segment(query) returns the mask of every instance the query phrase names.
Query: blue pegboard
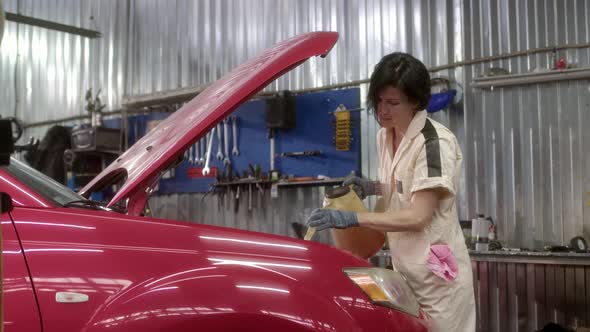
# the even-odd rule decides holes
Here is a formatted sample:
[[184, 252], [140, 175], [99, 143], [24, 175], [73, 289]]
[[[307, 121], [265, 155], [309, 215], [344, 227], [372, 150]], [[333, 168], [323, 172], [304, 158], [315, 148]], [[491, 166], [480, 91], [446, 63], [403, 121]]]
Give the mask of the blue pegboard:
[[287, 131], [280, 131], [277, 135], [276, 153], [301, 151], [306, 150], [321, 150], [323, 155], [315, 157], [301, 157], [277, 158], [275, 164], [282, 174], [292, 175], [296, 177], [325, 175], [331, 177], [344, 177], [352, 171], [358, 172], [360, 168], [360, 151], [359, 147], [360, 133], [360, 112], [351, 112], [352, 133], [353, 139], [349, 151], [336, 151], [334, 140], [335, 132], [335, 116], [328, 113], [334, 111], [341, 103], [348, 109], [358, 109], [360, 105], [360, 89], [337, 90], [299, 95], [296, 99], [297, 119], [297, 124], [294, 129]]
[[[296, 127], [289, 130], [275, 130], [275, 153], [294, 152], [309, 150], [322, 150], [322, 156], [293, 157], [283, 158], [279, 157], [275, 158], [275, 168], [283, 174], [301, 177], [324, 175], [331, 177], [341, 177], [360, 170], [360, 112], [351, 112], [353, 140], [348, 151], [336, 151], [334, 142], [335, 130], [335, 117], [331, 113], [342, 103], [348, 109], [358, 109], [360, 105], [360, 88], [337, 90], [296, 95]], [[263, 173], [269, 172], [270, 162], [270, 144], [266, 127], [266, 100], [260, 99], [247, 102], [232, 113], [238, 118], [238, 144], [240, 156], [230, 156], [233, 172], [239, 174], [248, 171], [249, 164], [260, 164]], [[175, 170], [173, 178], [160, 180], [158, 193], [207, 192], [216, 180], [212, 178], [191, 179], [188, 175], [189, 165], [185, 160]], [[139, 137], [144, 135], [149, 121], [163, 119], [168, 113], [153, 113], [148, 115], [130, 116], [128, 137], [130, 146]], [[214, 135], [210, 166], [223, 170], [223, 163], [215, 158], [217, 150], [217, 135]], [[230, 152], [233, 146], [231, 136], [231, 124], [230, 127]]]

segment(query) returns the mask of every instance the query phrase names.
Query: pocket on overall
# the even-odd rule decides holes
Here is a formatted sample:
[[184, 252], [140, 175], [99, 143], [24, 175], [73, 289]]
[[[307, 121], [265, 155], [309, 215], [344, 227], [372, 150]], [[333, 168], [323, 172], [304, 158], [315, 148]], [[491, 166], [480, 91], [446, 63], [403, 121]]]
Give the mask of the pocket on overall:
[[399, 172], [393, 180], [392, 187], [394, 194], [398, 198], [401, 208], [408, 208], [411, 203], [411, 195], [412, 179], [411, 175], [403, 172]]

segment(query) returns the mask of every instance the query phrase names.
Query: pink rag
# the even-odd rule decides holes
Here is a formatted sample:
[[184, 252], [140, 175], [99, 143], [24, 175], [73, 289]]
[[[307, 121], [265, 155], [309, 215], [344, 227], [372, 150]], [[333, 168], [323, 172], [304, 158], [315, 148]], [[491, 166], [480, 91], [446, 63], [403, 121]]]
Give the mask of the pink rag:
[[458, 266], [454, 255], [452, 251], [448, 245], [433, 245], [430, 247], [430, 251], [427, 263], [427, 267], [436, 275], [448, 281], [454, 281], [458, 274]]

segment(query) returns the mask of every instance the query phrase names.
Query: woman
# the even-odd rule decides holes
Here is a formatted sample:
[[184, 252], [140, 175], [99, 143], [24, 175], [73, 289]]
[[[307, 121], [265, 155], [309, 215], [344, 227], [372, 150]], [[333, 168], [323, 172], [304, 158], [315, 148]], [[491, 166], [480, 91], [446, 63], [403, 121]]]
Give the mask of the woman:
[[432, 317], [434, 331], [475, 331], [475, 306], [470, 259], [459, 223], [455, 205], [462, 155], [455, 136], [444, 126], [427, 118], [425, 109], [430, 97], [430, 76], [424, 64], [410, 55], [402, 53], [394, 53], [386, 56], [378, 63], [371, 77], [368, 95], [368, 105], [375, 110], [374, 114], [381, 127], [377, 135], [377, 150], [379, 157], [378, 182], [373, 182], [364, 178], [352, 177], [347, 179], [343, 185], [355, 184], [362, 199], [367, 195], [380, 195], [385, 207], [384, 212], [353, 212], [324, 209], [314, 210], [308, 220], [308, 225], [319, 230], [330, 228], [345, 228], [362, 226], [386, 233], [394, 268], [404, 275], [415, 294], [422, 309]]

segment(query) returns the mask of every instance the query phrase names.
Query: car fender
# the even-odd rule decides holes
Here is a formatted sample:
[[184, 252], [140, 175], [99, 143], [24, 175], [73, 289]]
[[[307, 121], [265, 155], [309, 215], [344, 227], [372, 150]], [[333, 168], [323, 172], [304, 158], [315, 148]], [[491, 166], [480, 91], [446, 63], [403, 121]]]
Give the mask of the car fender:
[[206, 331], [251, 330], [255, 325], [257, 331], [297, 330], [318, 331], [358, 331], [351, 316], [334, 301], [335, 297], [327, 297], [325, 288], [320, 295], [318, 290], [287, 275], [277, 278], [276, 272], [260, 267], [233, 265], [197, 269], [153, 280], [147, 280], [123, 291], [113, 297], [99, 309], [86, 326], [86, 331], [127, 331], [131, 330], [152, 331], [192, 331], [196, 327]]

